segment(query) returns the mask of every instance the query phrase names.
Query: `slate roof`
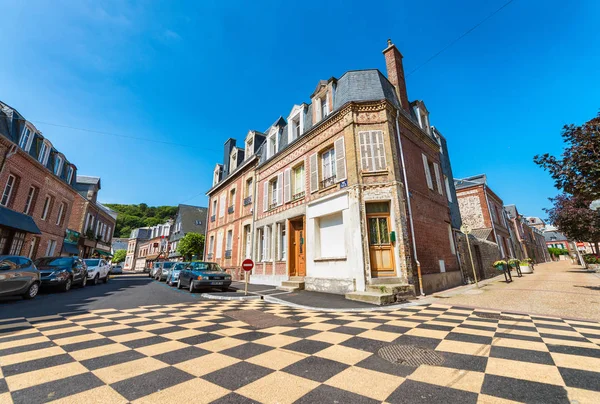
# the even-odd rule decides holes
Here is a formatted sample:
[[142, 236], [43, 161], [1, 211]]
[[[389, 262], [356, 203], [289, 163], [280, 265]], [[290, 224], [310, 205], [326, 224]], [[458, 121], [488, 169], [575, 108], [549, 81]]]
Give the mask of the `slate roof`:
[[457, 190], [475, 186], [480, 185], [486, 184], [487, 178], [485, 174], [480, 174], [478, 175], [464, 178], [460, 179], [454, 179], [455, 187]]
[[112, 241], [112, 251], [114, 252], [118, 250], [127, 250], [129, 240], [126, 238], [113, 238]]
[[475, 229], [471, 231], [471, 234], [479, 239], [487, 240], [491, 240], [489, 238], [493, 230], [492, 228], [484, 228], [482, 229]]
[[76, 180], [77, 183], [97, 185], [100, 187], [100, 177], [77, 175]]
[[547, 231], [543, 233], [544, 237], [547, 242], [552, 241], [568, 241], [568, 239], [563, 233], [556, 231]]
[[204, 207], [180, 204], [178, 208], [177, 218], [175, 222], [175, 226], [180, 220], [181, 224], [181, 231], [177, 232], [176, 233], [172, 227], [170, 241], [176, 241], [184, 237], [188, 233], [192, 233], [205, 234], [206, 232], [207, 217], [208, 209]]
[[516, 219], [518, 216], [518, 212], [515, 204], [512, 205], [505, 205], [504, 208], [505, 210], [508, 214], [510, 219]]

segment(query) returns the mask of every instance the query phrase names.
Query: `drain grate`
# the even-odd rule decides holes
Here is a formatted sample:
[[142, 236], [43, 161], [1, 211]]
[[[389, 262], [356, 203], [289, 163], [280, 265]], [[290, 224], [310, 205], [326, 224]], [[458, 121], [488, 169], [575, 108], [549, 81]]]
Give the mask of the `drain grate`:
[[421, 365], [440, 365], [444, 362], [444, 358], [435, 351], [410, 345], [391, 345], [379, 349], [378, 354], [380, 357], [392, 363], [404, 366], [417, 367]]
[[502, 315], [500, 313], [480, 312], [476, 312], [475, 314], [477, 317], [489, 319], [506, 320], [514, 320], [512, 321], [519, 320], [514, 318]]
[[255, 328], [268, 328], [276, 326], [288, 326], [296, 324], [296, 322], [287, 318], [256, 310], [235, 310], [233, 311], [226, 311], [224, 314], [234, 319], [242, 321]]

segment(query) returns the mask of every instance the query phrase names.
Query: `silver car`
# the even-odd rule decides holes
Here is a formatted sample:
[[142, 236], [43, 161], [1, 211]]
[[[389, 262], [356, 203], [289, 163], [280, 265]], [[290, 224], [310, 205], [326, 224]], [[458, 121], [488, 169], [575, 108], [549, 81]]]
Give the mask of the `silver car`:
[[0, 256], [0, 296], [11, 296], [20, 295], [26, 299], [33, 299], [38, 293], [40, 285], [40, 273], [32, 261], [28, 258], [20, 256]]
[[161, 269], [156, 271], [155, 278], [156, 280], [161, 281], [166, 281], [170, 274], [171, 269], [172, 269], [175, 264], [175, 262], [162, 262], [162, 264]]
[[177, 262], [179, 263], [175, 263], [168, 276], [166, 282], [169, 286], [174, 286], [178, 283], [180, 273], [188, 264], [189, 266], [189, 262]]

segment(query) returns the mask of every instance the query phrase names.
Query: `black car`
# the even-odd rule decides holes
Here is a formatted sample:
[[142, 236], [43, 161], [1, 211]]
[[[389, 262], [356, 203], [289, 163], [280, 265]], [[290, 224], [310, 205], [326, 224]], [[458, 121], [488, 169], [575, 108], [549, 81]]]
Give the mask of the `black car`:
[[185, 269], [180, 272], [178, 281], [177, 282], [177, 288], [180, 289], [186, 286], [191, 293], [200, 288], [219, 288], [223, 291], [227, 291], [232, 281], [231, 275], [227, 274], [218, 264], [207, 262], [191, 262]]
[[37, 268], [29, 258], [19, 256], [5, 255], [0, 257], [0, 296], [16, 296], [20, 295], [26, 299], [31, 299], [38, 295], [40, 284], [40, 274]]
[[45, 257], [35, 260], [35, 264], [40, 272], [42, 286], [58, 286], [64, 291], [70, 290], [73, 285], [79, 285], [84, 288], [87, 283], [87, 267], [83, 260], [76, 257]]

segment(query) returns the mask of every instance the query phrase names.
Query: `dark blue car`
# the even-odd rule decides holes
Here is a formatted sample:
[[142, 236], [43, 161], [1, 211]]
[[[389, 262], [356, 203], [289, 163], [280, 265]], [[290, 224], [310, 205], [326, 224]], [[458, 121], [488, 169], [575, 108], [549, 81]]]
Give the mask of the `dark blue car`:
[[231, 275], [227, 274], [218, 264], [209, 262], [191, 262], [185, 269], [180, 272], [177, 284], [177, 289], [188, 288], [190, 292], [194, 292], [196, 289], [205, 288], [218, 288], [223, 291], [227, 291], [232, 282]]

